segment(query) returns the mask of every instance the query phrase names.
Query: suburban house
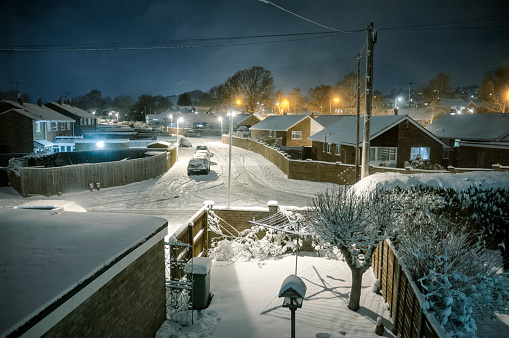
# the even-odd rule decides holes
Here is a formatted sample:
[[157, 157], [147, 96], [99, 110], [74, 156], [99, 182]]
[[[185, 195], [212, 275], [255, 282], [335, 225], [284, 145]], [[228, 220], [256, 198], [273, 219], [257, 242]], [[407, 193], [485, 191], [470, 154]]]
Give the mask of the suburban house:
[[493, 164], [509, 165], [509, 114], [499, 113], [493, 113], [489, 114], [472, 114], [450, 115], [445, 116], [425, 128], [438, 137], [450, 147], [450, 165], [457, 167], [472, 168], [491, 168]]
[[[372, 116], [370, 126], [370, 165], [382, 165], [402, 168], [406, 162], [419, 157], [434, 164], [442, 164], [443, 147], [448, 147], [434, 135], [428, 131], [411, 118], [404, 115], [389, 115], [385, 116]], [[345, 116], [308, 138], [312, 141], [312, 156], [314, 160], [332, 162], [341, 162], [347, 164], [355, 164], [355, 153], [357, 138], [357, 116]], [[363, 117], [359, 124], [359, 147], [362, 151], [364, 123]]]
[[168, 232], [166, 219], [144, 215], [62, 211], [48, 210], [54, 201], [45, 200], [43, 210], [34, 210], [33, 206], [0, 209], [2, 245], [0, 249], [0, 283], [0, 297], [2, 304], [0, 311], [0, 337], [7, 337], [61, 337], [108, 336], [123, 337], [129, 336], [154, 337], [166, 318], [164, 239]]
[[253, 114], [238, 114], [234, 116], [233, 120], [234, 126], [233, 125], [234, 130], [236, 130], [240, 127], [245, 127], [249, 129], [250, 128], [254, 125], [260, 122], [260, 119]]
[[51, 151], [53, 147], [53, 139], [58, 136], [73, 136], [73, 126], [75, 120], [42, 105], [41, 99], [38, 99], [37, 104], [24, 103], [20, 97], [17, 102], [4, 100], [0, 102], [0, 153], [28, 153], [46, 151]]
[[323, 129], [323, 126], [321, 125], [309, 116], [299, 115], [274, 115], [266, 117], [266, 118], [250, 128], [252, 139], [261, 139], [274, 141], [280, 139], [282, 146], [310, 146], [311, 144], [309, 137]]
[[69, 100], [69, 104], [63, 103], [60, 97], [57, 102], [49, 102], [43, 105], [53, 110], [74, 120], [74, 136], [81, 136], [85, 133], [91, 133], [96, 132], [97, 121], [94, 115], [77, 107], [72, 104], [72, 100]]

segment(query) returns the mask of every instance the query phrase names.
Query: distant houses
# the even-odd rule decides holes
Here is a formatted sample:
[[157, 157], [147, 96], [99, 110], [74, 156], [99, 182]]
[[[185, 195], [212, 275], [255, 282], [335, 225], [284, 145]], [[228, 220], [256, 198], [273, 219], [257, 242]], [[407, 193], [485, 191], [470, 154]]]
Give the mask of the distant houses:
[[258, 139], [271, 140], [272, 144], [276, 140], [281, 140], [281, 146], [310, 146], [311, 144], [309, 137], [323, 129], [323, 126], [321, 125], [309, 116], [299, 115], [276, 115], [274, 116], [269, 116], [264, 119], [250, 128], [251, 134], [251, 138]]
[[474, 114], [446, 115], [425, 128], [435, 135], [449, 146], [450, 150], [448, 156], [450, 164], [456, 167], [473, 168], [491, 168], [493, 164], [509, 165], [509, 114], [499, 113], [493, 113], [489, 114]]

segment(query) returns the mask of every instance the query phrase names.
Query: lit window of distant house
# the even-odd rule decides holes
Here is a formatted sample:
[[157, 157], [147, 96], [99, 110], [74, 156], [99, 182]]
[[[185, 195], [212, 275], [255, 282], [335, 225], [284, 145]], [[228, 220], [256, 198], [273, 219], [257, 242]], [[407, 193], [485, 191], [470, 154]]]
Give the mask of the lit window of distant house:
[[339, 156], [341, 153], [341, 146], [340, 144], [336, 144], [335, 150], [335, 154]]
[[90, 118], [88, 118], [88, 125], [92, 125], [92, 119]]
[[462, 140], [459, 139], [455, 139], [454, 142], [454, 147], [459, 147], [459, 142]]
[[397, 149], [396, 147], [370, 147], [370, 161], [388, 162], [392, 162], [396, 161]]
[[430, 160], [430, 147], [412, 147], [411, 150], [410, 158], [411, 160], [416, 159], [419, 155], [421, 159], [426, 160]]
[[54, 122], [53, 125], [53, 129], [54, 131], [58, 131], [58, 122]]
[[302, 139], [302, 131], [292, 131], [291, 138], [294, 139]]
[[41, 122], [37, 121], [36, 122], [36, 132], [41, 132]]

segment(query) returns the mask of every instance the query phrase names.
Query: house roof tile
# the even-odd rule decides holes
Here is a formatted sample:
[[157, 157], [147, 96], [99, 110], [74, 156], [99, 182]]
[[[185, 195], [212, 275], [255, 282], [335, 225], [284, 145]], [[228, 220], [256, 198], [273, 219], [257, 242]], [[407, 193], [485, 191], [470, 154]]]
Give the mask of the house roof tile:
[[269, 116], [255, 125], [250, 128], [250, 130], [266, 130], [285, 131], [297, 123], [308, 117], [307, 115], [276, 115], [272, 116]]
[[431, 124], [425, 128], [439, 138], [484, 141], [500, 141], [507, 138], [509, 134], [509, 114], [497, 113], [492, 113], [488, 114], [476, 114], [454, 115], [446, 115]]

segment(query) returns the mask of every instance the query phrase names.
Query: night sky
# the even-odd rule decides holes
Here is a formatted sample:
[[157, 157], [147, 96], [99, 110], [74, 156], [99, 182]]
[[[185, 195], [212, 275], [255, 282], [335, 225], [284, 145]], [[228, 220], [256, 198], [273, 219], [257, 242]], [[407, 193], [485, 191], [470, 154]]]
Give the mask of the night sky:
[[470, 1], [433, 0], [429, 1], [297, 0], [274, 0], [271, 4], [257, 0], [89, 1], [45, 1], [3, 0], [0, 13], [1, 30], [0, 41], [0, 90], [16, 90], [28, 93], [33, 103], [39, 95], [45, 101], [56, 101], [59, 94], [68, 98], [84, 95], [94, 89], [100, 90], [103, 96], [131, 95], [134, 99], [143, 94], [170, 96], [197, 89], [205, 91], [223, 82], [237, 71], [260, 65], [271, 72], [277, 89], [287, 91], [299, 86], [305, 95], [310, 88], [320, 85], [333, 85], [350, 72], [356, 72], [356, 55], [362, 51], [361, 71], [365, 70], [365, 30], [368, 22], [373, 22], [379, 34], [374, 53], [374, 89], [387, 94], [394, 88], [408, 89], [409, 81], [415, 89], [424, 86], [440, 72], [450, 73], [453, 87], [479, 84], [487, 72], [503, 66], [509, 61], [509, 7], [506, 0]]

